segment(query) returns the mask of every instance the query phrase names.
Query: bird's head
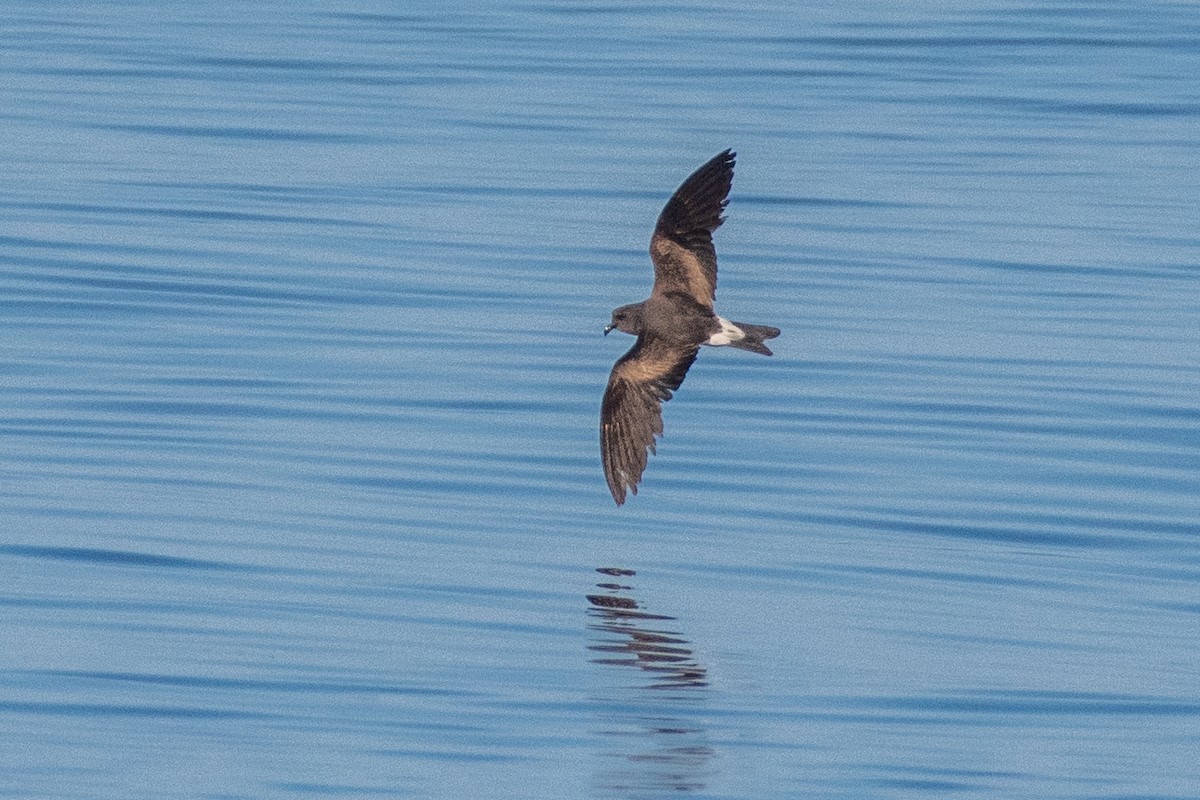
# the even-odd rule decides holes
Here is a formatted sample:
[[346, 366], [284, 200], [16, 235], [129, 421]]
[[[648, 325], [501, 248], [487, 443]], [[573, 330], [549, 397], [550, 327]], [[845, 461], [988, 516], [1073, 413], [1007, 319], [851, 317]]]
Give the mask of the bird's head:
[[615, 329], [635, 335], [641, 334], [643, 324], [643, 303], [636, 303], [613, 309], [611, 322], [604, 330], [605, 336]]

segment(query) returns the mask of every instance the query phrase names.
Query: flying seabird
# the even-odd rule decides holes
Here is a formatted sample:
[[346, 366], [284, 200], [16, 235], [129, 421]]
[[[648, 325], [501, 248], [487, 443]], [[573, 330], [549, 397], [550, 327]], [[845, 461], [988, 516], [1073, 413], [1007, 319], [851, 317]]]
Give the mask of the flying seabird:
[[648, 300], [615, 308], [605, 334], [615, 329], [638, 336], [636, 343], [613, 367], [601, 406], [601, 452], [606, 481], [618, 506], [625, 502], [627, 490], [634, 494], [655, 445], [655, 438], [663, 433], [661, 406], [679, 388], [701, 345], [729, 346], [769, 356], [772, 352], [763, 342], [781, 334], [778, 328], [727, 321], [716, 314], [713, 307], [717, 280], [717, 262], [712, 233], [725, 221], [722, 215], [731, 186], [736, 153], [726, 149], [699, 168], [677, 189], [660, 214], [649, 247], [656, 277]]

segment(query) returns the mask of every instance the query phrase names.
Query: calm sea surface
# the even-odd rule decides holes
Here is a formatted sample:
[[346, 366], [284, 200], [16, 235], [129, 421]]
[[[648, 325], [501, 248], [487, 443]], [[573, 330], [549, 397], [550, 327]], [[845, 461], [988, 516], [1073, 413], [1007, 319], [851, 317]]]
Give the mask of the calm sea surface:
[[[987, 798], [1198, 798], [1200, 786], [1200, 7], [1190, 2], [989, 2], [511, 3], [16, 3], [0, 9], [0, 790], [10, 798]], [[646, 249], [655, 214], [686, 174], [726, 146], [740, 153], [726, 226], [717, 234], [723, 315], [782, 327], [773, 358], [706, 348], [665, 413], [667, 431], [638, 496], [616, 509], [599, 470], [597, 414], [608, 371], [633, 339], [600, 335], [613, 306], [644, 298], [652, 278]]]

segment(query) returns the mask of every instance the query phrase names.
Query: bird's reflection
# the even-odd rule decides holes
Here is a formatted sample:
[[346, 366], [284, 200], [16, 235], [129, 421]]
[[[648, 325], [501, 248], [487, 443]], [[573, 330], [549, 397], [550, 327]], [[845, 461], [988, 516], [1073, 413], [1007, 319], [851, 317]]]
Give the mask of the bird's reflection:
[[[622, 583], [602, 582], [596, 586], [606, 592], [602, 594], [587, 595], [590, 605], [589, 614], [597, 621], [588, 626], [596, 635], [589, 649], [603, 655], [592, 659], [596, 663], [636, 667], [650, 674], [652, 681], [646, 688], [661, 689], [688, 687], [702, 687], [707, 685], [707, 670], [696, 661], [688, 642], [677, 632], [655, 629], [676, 618], [644, 611], [630, 594], [632, 587]], [[614, 578], [633, 577], [634, 571], [602, 567], [598, 572]]]
[[600, 592], [587, 595], [592, 640], [588, 649], [597, 654], [592, 660], [596, 664], [636, 668], [648, 679], [623, 691], [621, 697], [606, 699], [603, 734], [621, 739], [618, 751], [604, 754], [621, 760], [597, 777], [601, 789], [630, 796], [671, 792], [696, 792], [705, 789], [705, 776], [715, 751], [708, 745], [702, 712], [708, 684], [707, 672], [681, 633], [664, 628], [676, 618], [642, 610], [627, 580], [636, 574], [631, 570], [603, 568], [596, 570], [610, 579], [596, 584]]

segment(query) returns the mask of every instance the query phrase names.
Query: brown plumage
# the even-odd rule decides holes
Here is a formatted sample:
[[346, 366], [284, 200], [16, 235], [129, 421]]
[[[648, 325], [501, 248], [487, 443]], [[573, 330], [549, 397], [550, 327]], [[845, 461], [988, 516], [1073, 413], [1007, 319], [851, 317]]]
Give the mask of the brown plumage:
[[699, 168], [677, 190], [661, 212], [649, 245], [656, 278], [649, 299], [615, 309], [605, 333], [616, 329], [639, 336], [634, 347], [614, 364], [601, 406], [601, 454], [607, 483], [618, 506], [625, 502], [627, 490], [635, 494], [650, 453], [655, 453], [655, 438], [663, 434], [661, 406], [679, 388], [701, 345], [726, 345], [771, 356], [771, 352], [763, 342], [780, 334], [777, 328], [728, 322], [713, 311], [717, 278], [717, 262], [712, 234], [724, 221], [722, 215], [732, 183], [735, 154], [727, 149]]

